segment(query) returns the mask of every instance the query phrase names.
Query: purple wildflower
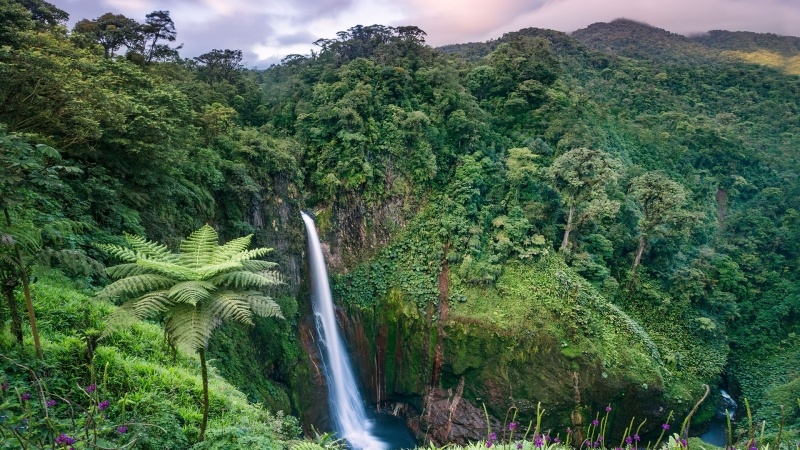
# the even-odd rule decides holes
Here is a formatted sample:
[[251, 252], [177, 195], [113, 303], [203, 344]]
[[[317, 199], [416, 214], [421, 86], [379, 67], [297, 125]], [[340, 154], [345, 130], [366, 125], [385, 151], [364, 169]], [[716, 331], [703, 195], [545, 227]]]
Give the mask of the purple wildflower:
[[670, 428], [669, 424], [665, 423], [661, 425], [664, 430], [669, 430]]
[[0, 390], [1, 389], [4, 391], [8, 390], [9, 386], [7, 382], [4, 381], [0, 386]]
[[517, 449], [520, 450], [521, 450], [523, 446], [521, 442], [518, 442], [517, 445]]
[[598, 436], [597, 440], [599, 441], [597, 442], [602, 442], [603, 440], [603, 436]]
[[633, 440], [637, 442], [641, 441], [640, 440], [640, 436], [638, 434], [634, 434], [633, 436]]
[[600, 441], [598, 440], [599, 441], [595, 441], [593, 445], [596, 448], [600, 446]]
[[516, 428], [518, 424], [516, 422], [512, 422], [510, 423], [509, 424], [509, 430], [514, 431]]
[[569, 427], [566, 428], [566, 433], [569, 434], [573, 433], [572, 432], [571, 428]]
[[559, 438], [558, 437], [554, 437], [556, 438], [553, 438], [553, 442], [555, 443], [559, 443], [561, 442]]
[[685, 448], [687, 447], [687, 441], [684, 439], [680, 439], [680, 445]]
[[546, 442], [550, 442], [552, 440], [550, 436], [549, 435], [545, 435], [544, 438]]
[[493, 444], [493, 443], [490, 439], [486, 444], [487, 448], [491, 448]]
[[57, 402], [56, 400], [52, 399], [46, 401], [46, 406], [48, 407], [52, 407], [56, 406]]
[[492, 432], [492, 434], [491, 432], [489, 438], [492, 442], [493, 441], [497, 439], [497, 437], [496, 433]]
[[117, 431], [118, 433], [123, 434], [127, 433], [128, 429], [128, 427], [124, 425], [119, 427], [118, 426]]
[[21, 400], [24, 401], [29, 401], [31, 398], [31, 394], [26, 392], [26, 393], [21, 394]]
[[86, 392], [89, 393], [93, 393], [96, 389], [96, 383], [92, 383], [86, 387]]
[[102, 400], [98, 405], [98, 411], [102, 411], [108, 408], [109, 407], [109, 403], [108, 400]]
[[610, 405], [605, 408], [606, 412], [610, 412], [612, 411], [612, 407]]
[[629, 445], [631, 445], [633, 441], [633, 438], [630, 436], [629, 436], [625, 438], [625, 443]]
[[748, 450], [757, 450], [758, 448], [756, 443], [755, 440], [748, 442]]
[[541, 435], [537, 434], [536, 434], [534, 438], [534, 443], [535, 447], [540, 448], [542, 447], [543, 443], [543, 439]]
[[599, 421], [596, 419], [591, 422], [591, 424], [594, 426], [599, 426]]
[[71, 445], [75, 443], [75, 439], [63, 433], [60, 436], [55, 439], [55, 443], [60, 446], [65, 446]]

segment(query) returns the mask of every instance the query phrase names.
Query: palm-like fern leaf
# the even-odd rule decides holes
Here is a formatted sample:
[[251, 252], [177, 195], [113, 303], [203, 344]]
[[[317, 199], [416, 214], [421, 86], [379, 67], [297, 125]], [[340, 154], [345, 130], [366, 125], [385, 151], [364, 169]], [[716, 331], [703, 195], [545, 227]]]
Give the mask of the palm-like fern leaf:
[[217, 324], [217, 320], [205, 310], [188, 304], [181, 304], [169, 309], [170, 316], [165, 325], [165, 331], [173, 345], [194, 351], [205, 348], [211, 335]]
[[230, 260], [233, 256], [246, 250], [249, 246], [252, 238], [252, 234], [250, 235], [232, 240], [217, 248], [211, 260], [211, 264], [218, 264]]
[[215, 290], [216, 286], [212, 283], [205, 281], [184, 281], [176, 284], [170, 288], [167, 295], [170, 299], [176, 303], [186, 303], [195, 306], [207, 301], [211, 298], [211, 292]]
[[231, 256], [230, 259], [232, 261], [242, 261], [251, 260], [262, 257], [269, 253], [274, 249], [270, 248], [260, 247], [250, 250], [246, 250]]
[[158, 291], [150, 292], [124, 304], [121, 308], [129, 310], [132, 315], [138, 319], [145, 319], [166, 311], [176, 303], [169, 297], [167, 289]]
[[174, 285], [176, 280], [159, 274], [144, 274], [132, 276], [118, 280], [106, 286], [98, 295], [103, 298], [124, 297], [134, 297], [150, 291], [165, 289]]
[[182, 264], [190, 268], [198, 268], [211, 263], [212, 258], [218, 246], [218, 236], [215, 230], [207, 224], [194, 232], [187, 238], [181, 242], [180, 249], [180, 260]]
[[95, 244], [99, 249], [103, 250], [108, 253], [112, 256], [120, 260], [127, 262], [136, 262], [139, 258], [139, 254], [135, 251], [130, 248], [112, 244]]
[[256, 273], [242, 270], [222, 274], [209, 280], [217, 285], [233, 288], [263, 288], [283, 283], [277, 273], [268, 271]]
[[255, 272], [266, 271], [266, 270], [275, 268], [277, 265], [277, 263], [271, 261], [257, 260], [246, 260], [241, 262], [243, 269], [248, 271]]
[[228, 293], [220, 295], [215, 295], [208, 303], [208, 312], [221, 320], [232, 319], [245, 324], [252, 325], [252, 317], [253, 313], [250, 308], [250, 303], [247, 296], [236, 293]]
[[251, 310], [252, 309], [253, 313], [261, 317], [275, 317], [283, 319], [282, 311], [279, 305], [269, 297], [262, 295], [253, 295], [249, 297]]
[[189, 268], [178, 263], [165, 262], [147, 259], [138, 259], [136, 263], [152, 272], [158, 273], [172, 278], [178, 280], [186, 281], [189, 280], [196, 280], [201, 278], [199, 273], [191, 268]]
[[231, 261], [227, 261], [218, 264], [208, 265], [202, 267], [196, 270], [200, 278], [201, 279], [207, 279], [212, 278], [220, 274], [233, 270], [242, 268], [242, 264], [239, 262]]
[[146, 273], [150, 273], [147, 269], [135, 263], [125, 263], [114, 266], [107, 268], [106, 272], [108, 276], [114, 279], [119, 279], [131, 276], [138, 275], [142, 275]]
[[164, 245], [149, 241], [142, 237], [125, 233], [124, 236], [128, 244], [140, 257], [160, 261], [175, 262], [177, 259], [177, 255], [173, 253]]

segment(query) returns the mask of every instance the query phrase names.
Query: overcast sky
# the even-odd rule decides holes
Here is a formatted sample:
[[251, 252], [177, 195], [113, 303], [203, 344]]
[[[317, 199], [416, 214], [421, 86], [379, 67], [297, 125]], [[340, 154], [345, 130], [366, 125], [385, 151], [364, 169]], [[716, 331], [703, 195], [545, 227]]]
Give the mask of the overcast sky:
[[571, 32], [597, 22], [607, 22], [620, 17], [637, 20], [681, 34], [697, 33], [715, 29], [763, 32], [800, 36], [800, 0], [48, 0], [70, 14], [70, 26], [82, 18], [95, 18], [106, 12], [120, 13], [143, 23], [146, 14], [156, 10], [169, 10], [178, 34], [177, 43], [183, 43], [182, 57], [193, 57], [213, 49], [239, 49], [243, 51], [246, 65], [265, 67], [289, 54], [309, 54], [316, 39], [336, 37], [336, 33], [356, 25], [415, 25], [427, 32], [427, 43], [433, 46], [486, 40], [499, 37], [504, 33], [528, 27], [545, 28]]

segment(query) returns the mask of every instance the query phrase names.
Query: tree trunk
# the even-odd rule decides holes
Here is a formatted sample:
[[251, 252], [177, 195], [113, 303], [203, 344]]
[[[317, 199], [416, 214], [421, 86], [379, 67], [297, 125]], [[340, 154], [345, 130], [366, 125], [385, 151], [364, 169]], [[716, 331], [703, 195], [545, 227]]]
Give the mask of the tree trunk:
[[631, 279], [635, 274], [635, 272], [640, 262], [642, 254], [646, 244], [646, 240], [644, 235], [641, 235], [638, 247], [633, 265], [631, 271]]
[[9, 305], [10, 314], [12, 322], [11, 325], [11, 331], [20, 347], [23, 344], [22, 319], [19, 313], [15, 296], [14, 291], [18, 283], [16, 278], [11, 277], [5, 280], [3, 284], [3, 293], [7, 300]]
[[209, 408], [209, 400], [208, 381], [207, 364], [206, 360], [205, 349], [200, 349], [199, 352], [201, 364], [201, 372], [203, 388], [203, 415], [200, 432], [199, 441], [203, 441], [207, 425]]
[[574, 203], [570, 205], [566, 226], [561, 246], [561, 251], [565, 251], [568, 244], [569, 238], [570, 233], [572, 229], [572, 224], [575, 208]]
[[[14, 245], [17, 256], [17, 261], [20, 277], [22, 282], [26, 305], [37, 357], [43, 358], [43, 356], [37, 328], [36, 319], [31, 296], [27, 273], [25, 269], [24, 261], [22, 253], [19, 247], [15, 243]], [[10, 214], [8, 208], [4, 207], [4, 213], [8, 227], [12, 226]]]
[[[23, 288], [30, 325], [37, 357], [43, 358], [43, 355], [38, 332], [37, 328], [37, 324], [30, 291], [27, 274], [24, 267], [20, 266], [20, 275], [22, 280]], [[20, 260], [22, 264], [22, 256], [20, 250], [17, 249], [18, 256]]]

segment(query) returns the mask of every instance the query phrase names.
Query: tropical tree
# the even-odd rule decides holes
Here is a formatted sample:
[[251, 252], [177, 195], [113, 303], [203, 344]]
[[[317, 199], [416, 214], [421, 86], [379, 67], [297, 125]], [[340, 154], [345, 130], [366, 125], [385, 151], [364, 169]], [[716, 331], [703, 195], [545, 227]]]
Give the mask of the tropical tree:
[[601, 150], [578, 148], [569, 151], [556, 158], [549, 170], [549, 174], [557, 190], [568, 209], [567, 220], [560, 249], [564, 251], [568, 246], [570, 234], [576, 225], [605, 216], [613, 216], [619, 209], [619, 202], [609, 199], [606, 192], [606, 188], [618, 180], [621, 164], [607, 153]]
[[640, 218], [637, 226], [639, 237], [639, 242], [630, 274], [634, 276], [648, 241], [648, 238], [672, 236], [684, 230], [697, 220], [697, 216], [685, 209], [687, 195], [683, 186], [679, 183], [658, 172], [648, 172], [633, 179], [631, 184], [630, 195], [640, 213]]
[[102, 249], [125, 262], [107, 269], [108, 275], [117, 280], [104, 288], [98, 295], [105, 298], [120, 298], [126, 301], [110, 320], [112, 324], [120, 323], [126, 315], [140, 320], [155, 317], [165, 319], [164, 328], [171, 345], [199, 353], [203, 388], [203, 416], [199, 440], [204, 438], [208, 418], [209, 400], [206, 348], [214, 329], [223, 321], [229, 319], [252, 325], [254, 315], [265, 317], [283, 317], [279, 306], [262, 290], [280, 283], [279, 274], [273, 270], [277, 263], [254, 259], [270, 253], [271, 248], [256, 248], [248, 251], [252, 235], [232, 240], [222, 246], [218, 242], [218, 235], [212, 227], [205, 225], [182, 241], [179, 253], [173, 253], [165, 246], [134, 235], [124, 235], [129, 247], [114, 245], [99, 245]]

